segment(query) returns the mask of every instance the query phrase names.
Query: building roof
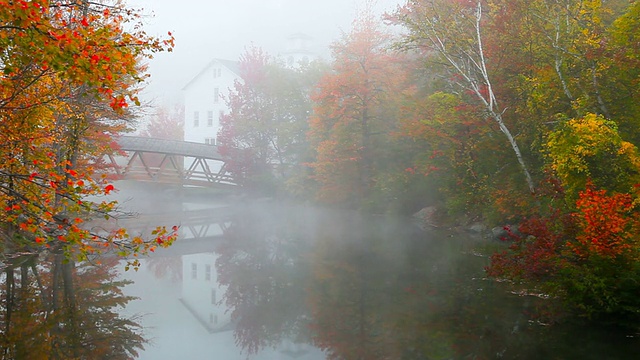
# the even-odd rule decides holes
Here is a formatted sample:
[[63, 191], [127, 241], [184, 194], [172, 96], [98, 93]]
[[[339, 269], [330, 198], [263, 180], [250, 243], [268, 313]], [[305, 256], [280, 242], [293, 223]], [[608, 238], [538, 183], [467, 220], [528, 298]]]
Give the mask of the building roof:
[[315, 39], [311, 36], [307, 34], [299, 32], [295, 33], [294, 33], [287, 36], [286, 39], [290, 40], [293, 39], [300, 39], [313, 40]]
[[227, 60], [223, 59], [214, 58], [195, 76], [181, 89], [186, 90], [202, 76], [210, 68], [215, 64], [219, 64], [223, 66], [235, 74], [240, 76], [239, 63], [238, 61]]

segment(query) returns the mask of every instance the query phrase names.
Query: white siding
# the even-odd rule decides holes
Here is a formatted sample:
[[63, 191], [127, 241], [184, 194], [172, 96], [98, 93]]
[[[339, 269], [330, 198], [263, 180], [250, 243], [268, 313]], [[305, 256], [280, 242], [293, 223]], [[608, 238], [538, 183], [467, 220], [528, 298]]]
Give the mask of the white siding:
[[213, 330], [221, 328], [230, 323], [230, 316], [224, 304], [218, 304], [224, 294], [226, 287], [218, 284], [217, 274], [215, 268], [215, 261], [217, 257], [214, 253], [199, 253], [201, 254], [183, 255], [182, 260], [183, 265], [182, 300], [194, 313], [194, 316], [197, 316], [199, 321], [206, 324], [208, 328]]
[[[184, 90], [185, 108], [185, 141], [189, 141], [201, 143], [205, 143], [205, 139], [216, 138], [220, 128], [219, 115], [222, 112], [227, 113], [226, 99], [228, 99], [229, 89], [233, 88], [235, 80], [239, 77], [232, 70], [224, 66], [221, 62], [214, 60], [208, 66], [205, 71], [202, 72], [187, 85]], [[194, 126], [194, 115], [197, 111], [199, 115], [199, 122], [198, 126]], [[213, 112], [213, 124], [209, 127], [208, 120], [208, 113]], [[216, 92], [218, 96], [216, 100]]]

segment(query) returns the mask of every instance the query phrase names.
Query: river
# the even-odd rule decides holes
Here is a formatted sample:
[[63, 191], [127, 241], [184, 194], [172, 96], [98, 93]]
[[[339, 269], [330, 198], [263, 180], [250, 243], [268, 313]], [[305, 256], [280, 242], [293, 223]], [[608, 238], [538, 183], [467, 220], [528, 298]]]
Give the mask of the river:
[[[5, 274], [2, 291], [5, 310], [10, 298], [13, 302], [13, 342], [24, 342], [24, 349], [33, 348], [35, 339], [47, 340], [51, 333], [67, 343], [67, 350], [84, 359], [134, 357], [141, 359], [632, 359], [640, 353], [640, 340], [633, 334], [619, 329], [587, 326], [576, 321], [557, 323], [552, 300], [510, 291], [506, 284], [486, 279], [483, 269], [489, 263], [486, 254], [497, 244], [460, 232], [430, 228], [423, 231], [414, 220], [364, 215], [344, 210], [322, 209], [298, 204], [209, 197], [199, 195], [179, 196], [179, 201], [159, 207], [165, 197], [143, 202], [129, 201], [146, 219], [175, 220], [180, 226], [181, 237], [172, 247], [144, 258], [138, 271], [124, 271], [124, 263], [107, 261], [99, 265], [77, 264], [71, 281], [78, 289], [61, 291], [60, 299], [76, 294], [78, 310], [54, 325], [29, 328], [29, 316], [36, 317], [44, 311], [36, 311], [28, 301], [17, 302], [21, 290], [27, 296], [30, 283], [37, 288], [38, 281], [13, 282], [12, 288]], [[63, 287], [55, 284], [55, 273], [64, 273], [61, 259], [39, 259], [39, 265], [16, 267], [16, 278], [29, 278], [29, 269], [39, 269], [41, 293]], [[40, 359], [35, 351], [25, 358]], [[111, 352], [101, 348], [101, 338]], [[79, 345], [84, 351], [68, 349]]]

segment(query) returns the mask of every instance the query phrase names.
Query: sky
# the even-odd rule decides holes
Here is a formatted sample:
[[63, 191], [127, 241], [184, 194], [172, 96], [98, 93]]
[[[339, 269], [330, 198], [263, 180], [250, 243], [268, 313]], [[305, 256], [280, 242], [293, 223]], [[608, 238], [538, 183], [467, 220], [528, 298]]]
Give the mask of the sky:
[[[140, 95], [144, 101], [151, 101], [153, 105], [171, 107], [173, 103], [181, 102], [181, 89], [213, 58], [236, 60], [247, 46], [254, 45], [261, 47], [270, 54], [275, 55], [284, 49], [284, 41], [287, 36], [296, 33], [304, 33], [313, 37], [319, 49], [324, 49], [324, 58], [329, 56], [328, 44], [340, 37], [342, 31], [348, 31], [362, 0], [152, 0], [127, 0], [128, 7], [142, 8], [144, 26], [148, 34], [163, 37], [169, 30], [175, 36], [175, 48], [173, 52], [156, 54], [154, 58], [149, 61], [150, 79], [145, 91]], [[394, 9], [402, 0], [377, 0], [376, 10], [381, 14], [386, 10]]]

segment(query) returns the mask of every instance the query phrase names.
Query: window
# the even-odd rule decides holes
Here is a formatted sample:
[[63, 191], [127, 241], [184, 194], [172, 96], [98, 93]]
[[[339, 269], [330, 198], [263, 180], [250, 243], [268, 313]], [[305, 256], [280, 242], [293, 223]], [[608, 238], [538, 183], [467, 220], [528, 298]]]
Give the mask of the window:
[[217, 88], [214, 88], [214, 92], [213, 99], [214, 103], [218, 103], [219, 101], [219, 88], [215, 87]]
[[214, 138], [205, 138], [204, 141], [205, 139], [205, 144], [210, 145], [216, 145], [216, 139]]
[[211, 294], [211, 304], [216, 304], [216, 290], [214, 289], [212, 289]]
[[199, 125], [199, 113], [198, 111], [194, 111], [193, 121], [193, 125], [194, 127], [198, 127]]
[[208, 127], [212, 127], [213, 125], [213, 111], [208, 111], [207, 114], [207, 125]]
[[218, 119], [219, 117], [219, 122], [223, 120], [222, 119], [224, 116], [224, 112], [225, 111], [221, 110], [219, 112]]
[[211, 281], [211, 265], [207, 264], [206, 266], [205, 264], [205, 280], [209, 281], [210, 279]]
[[192, 263], [191, 270], [191, 278], [193, 279], [197, 279], [197, 265], [196, 263]]
[[217, 71], [217, 76], [220, 77], [221, 77], [221, 71], [220, 67]]

